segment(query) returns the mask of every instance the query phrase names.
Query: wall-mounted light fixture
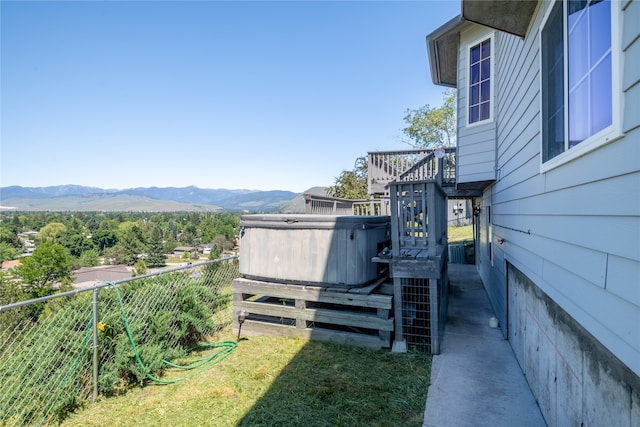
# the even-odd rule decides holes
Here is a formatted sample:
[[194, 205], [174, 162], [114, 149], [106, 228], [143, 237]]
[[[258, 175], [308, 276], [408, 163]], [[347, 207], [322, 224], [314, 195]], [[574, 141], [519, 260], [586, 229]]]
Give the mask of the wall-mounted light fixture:
[[240, 338], [241, 331], [242, 325], [246, 319], [249, 315], [249, 313], [245, 310], [241, 310], [237, 312], [236, 313], [236, 314], [239, 326], [238, 329], [238, 334], [236, 342], [239, 342]]
[[480, 215], [481, 209], [479, 205], [475, 205], [473, 209], [473, 214], [476, 218], [477, 217]]

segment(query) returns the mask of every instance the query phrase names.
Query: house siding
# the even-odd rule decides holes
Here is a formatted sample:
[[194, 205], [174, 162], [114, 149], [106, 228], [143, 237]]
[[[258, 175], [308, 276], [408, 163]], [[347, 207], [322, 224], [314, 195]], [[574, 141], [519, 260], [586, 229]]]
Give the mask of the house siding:
[[640, 20], [640, 1], [636, 0], [621, 4], [623, 16], [622, 48], [625, 58], [625, 65], [623, 70], [622, 89], [625, 95], [625, 101], [626, 103], [623, 115], [623, 132], [629, 132], [640, 127], [640, 59], [640, 45], [638, 23]]
[[[640, 245], [640, 84], [640, 0], [614, 3], [621, 11], [621, 55], [622, 137], [544, 173], [540, 167], [541, 125], [541, 104], [539, 30], [549, 2], [540, 2], [526, 39], [499, 32], [495, 34], [496, 45], [494, 119], [490, 130], [466, 129], [466, 117], [459, 118], [459, 176], [466, 180], [478, 175], [472, 156], [480, 153], [488, 159], [490, 155], [481, 148], [493, 146], [495, 158], [495, 183], [483, 192], [479, 222], [478, 269], [504, 334], [508, 337], [549, 425], [640, 425]], [[466, 41], [473, 31], [462, 33], [459, 57], [459, 114], [466, 114]], [[491, 234], [488, 229], [487, 209], [491, 206]], [[496, 140], [489, 142], [488, 136], [493, 130]]]
[[[464, 90], [458, 90], [457, 107], [458, 132], [457, 137], [457, 163], [458, 171], [457, 182], [461, 184], [472, 182], [495, 180], [495, 135], [496, 129], [495, 122], [495, 92], [496, 88], [495, 81], [496, 72], [495, 67], [495, 57], [498, 50], [495, 45], [496, 38], [492, 47], [492, 54], [494, 58], [494, 67], [491, 71], [494, 84], [494, 94], [491, 107], [493, 111], [494, 120], [482, 124], [467, 126], [468, 98], [468, 92]], [[468, 72], [468, 44], [490, 36], [493, 32], [476, 26], [461, 34], [461, 48], [459, 52], [458, 71], [459, 87], [467, 88]]]

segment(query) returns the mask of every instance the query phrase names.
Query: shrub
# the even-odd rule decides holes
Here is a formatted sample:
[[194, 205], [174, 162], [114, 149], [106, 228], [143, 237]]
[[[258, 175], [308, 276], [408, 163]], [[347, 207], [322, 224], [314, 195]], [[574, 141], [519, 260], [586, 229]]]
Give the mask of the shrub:
[[[215, 292], [202, 283], [193, 283], [184, 279], [189, 277], [184, 273], [174, 273], [170, 276], [161, 276], [134, 282], [123, 287], [121, 293], [126, 316], [122, 316], [118, 295], [114, 292], [110, 292], [106, 299], [112, 300], [104, 304], [113, 308], [107, 313], [103, 313], [103, 323], [107, 325], [101, 340], [101, 350], [103, 359], [114, 360], [114, 363], [106, 363], [101, 366], [100, 392], [108, 395], [120, 393], [124, 387], [134, 383], [143, 385], [150, 376], [157, 377], [161, 376], [167, 366], [164, 362], [186, 355], [189, 350], [203, 340], [206, 332], [214, 328], [211, 318], [213, 314], [207, 303], [216, 300]], [[125, 320], [136, 346], [137, 356], [125, 331]], [[145, 365], [146, 371], [141, 368], [139, 360]], [[177, 287], [175, 283], [187, 283]]]
[[[100, 324], [98, 337], [99, 365], [98, 389], [100, 393], [107, 395], [123, 394], [132, 385], [144, 385], [151, 376], [160, 378], [167, 366], [165, 362], [186, 356], [190, 349], [202, 342], [207, 334], [219, 327], [212, 321], [214, 312], [230, 305], [230, 292], [219, 293], [228, 283], [221, 285], [201, 271], [188, 270], [129, 282], [117, 289], [104, 288], [99, 291], [98, 305]], [[92, 296], [90, 291], [45, 302], [38, 320], [33, 322], [24, 310], [2, 313], [2, 320], [22, 327], [7, 331], [3, 324], [0, 335], [8, 344], [0, 352], [0, 423], [37, 424], [54, 418], [60, 420], [81, 406], [92, 393], [91, 367], [92, 363]], [[128, 327], [136, 347], [135, 352], [124, 326]]]

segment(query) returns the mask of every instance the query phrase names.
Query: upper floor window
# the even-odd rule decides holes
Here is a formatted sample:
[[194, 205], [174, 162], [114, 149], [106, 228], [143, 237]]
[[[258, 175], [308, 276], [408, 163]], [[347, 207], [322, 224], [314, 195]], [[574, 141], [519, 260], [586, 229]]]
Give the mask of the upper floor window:
[[[611, 138], [616, 110], [614, 96], [615, 81], [613, 64], [612, 9], [610, 0], [559, 1], [554, 3], [544, 22], [541, 34], [542, 132], [542, 163], [557, 158], [561, 162], [602, 144]], [[572, 152], [573, 147], [581, 148]]]
[[470, 125], [491, 120], [492, 118], [492, 108], [491, 104], [492, 94], [492, 77], [491, 75], [493, 66], [492, 59], [492, 54], [493, 36], [469, 45], [468, 54], [468, 75], [469, 81], [468, 88], [469, 92], [468, 97], [468, 124]]

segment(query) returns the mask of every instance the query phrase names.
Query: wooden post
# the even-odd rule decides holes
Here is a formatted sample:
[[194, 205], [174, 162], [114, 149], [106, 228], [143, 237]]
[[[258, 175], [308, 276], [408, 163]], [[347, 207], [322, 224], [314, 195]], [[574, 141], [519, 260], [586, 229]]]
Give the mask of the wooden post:
[[420, 212], [422, 212], [421, 224], [422, 242], [422, 246], [428, 246], [428, 237], [429, 235], [428, 230], [428, 226], [430, 223], [428, 215], [429, 215], [429, 210], [433, 210], [433, 205], [430, 205], [427, 199], [427, 194], [432, 184], [423, 184], [421, 189], [422, 195], [421, 200]]
[[389, 187], [391, 203], [391, 230], [392, 252], [392, 257], [399, 257], [400, 253], [400, 245], [401, 239], [399, 227], [399, 223], [402, 217], [402, 212], [400, 212], [401, 207], [400, 206], [398, 193], [399, 191], [399, 185], [392, 183]]
[[426, 193], [428, 212], [428, 223], [431, 229], [429, 230], [428, 237], [428, 256], [432, 258], [436, 256], [436, 249], [437, 239], [440, 232], [441, 218], [438, 218], [440, 204], [436, 205], [435, 190], [435, 184], [433, 184], [426, 186]]
[[[390, 314], [390, 310], [388, 309], [378, 308], [377, 311], [377, 317], [381, 318], [382, 319], [389, 319]], [[388, 331], [379, 330], [379, 336], [382, 342], [388, 342], [390, 341], [391, 333], [392, 332]]]
[[311, 214], [313, 210], [312, 202], [313, 204], [313, 202], [310, 194], [305, 194], [305, 213], [307, 214]]
[[[408, 218], [402, 220], [402, 229], [401, 233], [402, 239], [408, 240], [411, 246], [415, 246], [416, 242], [415, 220], [415, 216], [417, 208], [415, 205], [415, 186], [413, 182], [408, 183], [409, 202], [408, 205], [409, 212]], [[406, 239], [407, 231], [409, 232], [409, 237], [410, 238]], [[405, 212], [403, 210], [403, 217], [405, 216]]]
[[[295, 299], [295, 307], [297, 312], [299, 313], [305, 310], [306, 308], [306, 301], [303, 299]], [[299, 316], [297, 316], [296, 319], [296, 328], [300, 329], [304, 329], [307, 328], [307, 321]]]
[[394, 290], [394, 298], [393, 302], [394, 306], [395, 336], [395, 342], [404, 341], [403, 330], [403, 309], [402, 286], [402, 279], [395, 277], [393, 278]]
[[373, 179], [374, 179], [373, 174], [373, 153], [368, 153], [367, 157], [368, 165], [367, 173], [368, 189], [368, 193], [370, 197], [374, 194], [372, 187]]

